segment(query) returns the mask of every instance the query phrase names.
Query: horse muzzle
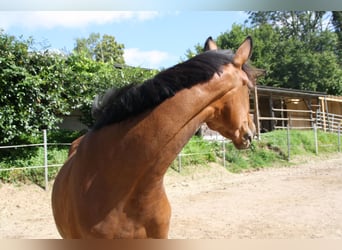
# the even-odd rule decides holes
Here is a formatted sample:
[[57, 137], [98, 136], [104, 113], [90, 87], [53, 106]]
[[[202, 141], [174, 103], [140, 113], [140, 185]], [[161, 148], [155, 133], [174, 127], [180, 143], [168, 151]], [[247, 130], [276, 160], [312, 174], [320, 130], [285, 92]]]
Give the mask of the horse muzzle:
[[252, 142], [252, 141], [256, 134], [255, 129], [254, 130], [252, 125], [252, 128], [249, 128], [243, 131], [240, 131], [240, 140], [236, 141], [233, 141], [234, 145], [237, 149], [245, 149], [249, 148]]

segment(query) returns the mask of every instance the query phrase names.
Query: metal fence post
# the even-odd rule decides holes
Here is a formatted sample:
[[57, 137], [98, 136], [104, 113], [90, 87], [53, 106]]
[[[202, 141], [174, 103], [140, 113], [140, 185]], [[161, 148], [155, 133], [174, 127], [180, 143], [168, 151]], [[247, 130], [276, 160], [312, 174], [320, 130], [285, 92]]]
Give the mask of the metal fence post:
[[288, 119], [287, 128], [287, 138], [288, 154], [288, 161], [290, 161], [290, 125], [291, 119]]
[[317, 127], [315, 122], [314, 124], [314, 133], [315, 147], [315, 152], [317, 156], [318, 154], [318, 144], [317, 131]]
[[341, 124], [339, 124], [338, 127], [338, 152], [341, 152]]
[[225, 154], [226, 152], [225, 141], [226, 140], [222, 139], [223, 145], [223, 155], [222, 157], [223, 161], [223, 165], [225, 169], [226, 167], [226, 159]]
[[45, 189], [47, 192], [48, 188], [48, 160], [47, 143], [47, 134], [46, 129], [43, 130], [44, 146], [44, 161], [45, 177]]
[[181, 153], [179, 153], [178, 156], [178, 171], [180, 174], [181, 170], [182, 163], [181, 160]]

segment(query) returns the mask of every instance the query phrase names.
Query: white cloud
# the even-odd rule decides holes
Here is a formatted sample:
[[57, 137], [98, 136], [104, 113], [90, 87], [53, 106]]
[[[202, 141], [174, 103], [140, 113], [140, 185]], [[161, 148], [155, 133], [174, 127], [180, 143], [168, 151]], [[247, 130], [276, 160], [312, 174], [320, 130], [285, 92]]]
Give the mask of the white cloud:
[[124, 56], [125, 62], [127, 65], [155, 69], [160, 68], [166, 66], [165, 63], [176, 59], [175, 57], [166, 52], [156, 50], [146, 51], [141, 51], [140, 49], [136, 48], [129, 48], [124, 50]]
[[14, 26], [19, 26], [32, 29], [39, 28], [48, 28], [48, 29], [56, 27], [75, 28], [79, 28], [84, 27], [90, 24], [103, 24], [107, 23], [120, 22], [128, 20], [143, 21], [155, 18], [161, 14], [155, 11], [30, 11], [11, 11], [7, 12], [3, 11], [0, 14], [0, 27], [7, 29]]

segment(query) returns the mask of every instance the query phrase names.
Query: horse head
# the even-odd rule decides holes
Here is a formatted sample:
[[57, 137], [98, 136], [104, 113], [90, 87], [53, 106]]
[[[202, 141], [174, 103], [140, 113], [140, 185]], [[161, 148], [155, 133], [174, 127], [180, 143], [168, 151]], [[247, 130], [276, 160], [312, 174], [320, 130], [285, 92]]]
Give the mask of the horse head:
[[[248, 36], [233, 56], [232, 63], [224, 66], [220, 75], [219, 81], [224, 81], [232, 86], [232, 89], [216, 100], [210, 105], [213, 110], [212, 114], [206, 122], [209, 128], [218, 132], [225, 137], [232, 140], [236, 148], [241, 149], [245, 149], [249, 147], [256, 132], [255, 125], [250, 115], [249, 91], [253, 89], [255, 85], [255, 81], [257, 76], [261, 75], [261, 70], [251, 68], [247, 63], [252, 53], [252, 39]], [[217, 46], [210, 36], [206, 42], [205, 48], [208, 50], [217, 50]]]

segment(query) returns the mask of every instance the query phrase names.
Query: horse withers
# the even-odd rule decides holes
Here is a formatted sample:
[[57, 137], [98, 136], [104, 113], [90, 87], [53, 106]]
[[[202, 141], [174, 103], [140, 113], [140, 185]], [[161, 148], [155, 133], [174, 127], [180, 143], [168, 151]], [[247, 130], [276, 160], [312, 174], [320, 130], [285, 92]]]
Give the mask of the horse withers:
[[[248, 36], [234, 54], [230, 51], [217, 49], [209, 45], [209, 50], [159, 73], [155, 77], [137, 85], [129, 85], [120, 89], [113, 89], [93, 103], [93, 114], [96, 119], [93, 129], [72, 144], [68, 158], [55, 179], [52, 194], [52, 206], [55, 223], [62, 238], [167, 238], [171, 213], [171, 208], [164, 189], [163, 179], [168, 167], [203, 122], [232, 141], [237, 148], [242, 149], [248, 148], [255, 132], [255, 128], [249, 114], [249, 90], [255, 86], [256, 75], [253, 69], [247, 63], [252, 51], [252, 39]], [[211, 40], [210, 44], [217, 46]]]

